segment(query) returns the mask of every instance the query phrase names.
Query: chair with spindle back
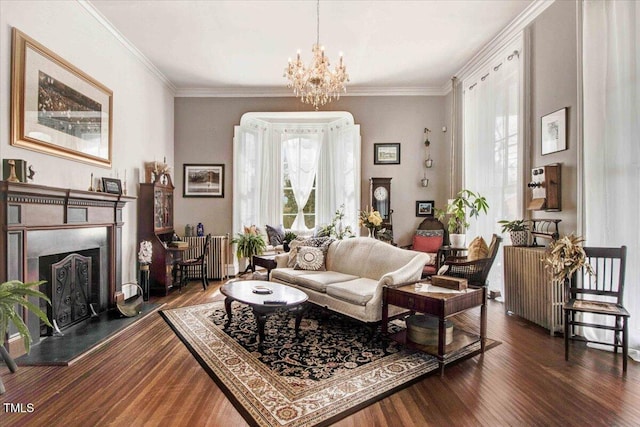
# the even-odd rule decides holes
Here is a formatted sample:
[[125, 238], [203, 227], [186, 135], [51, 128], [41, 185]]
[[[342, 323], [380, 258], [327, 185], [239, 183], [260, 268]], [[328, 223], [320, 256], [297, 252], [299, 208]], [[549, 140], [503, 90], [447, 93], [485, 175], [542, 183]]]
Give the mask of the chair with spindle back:
[[[588, 274], [585, 267], [577, 271], [573, 278], [565, 284], [564, 323], [565, 351], [565, 361], [569, 356], [569, 340], [577, 340], [612, 346], [617, 355], [618, 348], [622, 348], [623, 360], [623, 372], [627, 372], [628, 340], [628, 320], [630, 315], [623, 305], [626, 258], [626, 245], [616, 248], [583, 247], [587, 258], [587, 262], [593, 270], [593, 275]], [[613, 342], [576, 335], [576, 327], [589, 327], [613, 331]], [[589, 314], [606, 316], [610, 319], [614, 318], [614, 324], [598, 319], [591, 319]]]
[[211, 234], [208, 234], [205, 239], [205, 242], [202, 253], [196, 258], [179, 261], [175, 267], [179, 276], [178, 283], [180, 292], [182, 287], [187, 284], [189, 280], [188, 271], [189, 267], [199, 267], [200, 273], [199, 275], [202, 283], [203, 289], [206, 290], [208, 286], [208, 266], [207, 262], [209, 249], [211, 244]]

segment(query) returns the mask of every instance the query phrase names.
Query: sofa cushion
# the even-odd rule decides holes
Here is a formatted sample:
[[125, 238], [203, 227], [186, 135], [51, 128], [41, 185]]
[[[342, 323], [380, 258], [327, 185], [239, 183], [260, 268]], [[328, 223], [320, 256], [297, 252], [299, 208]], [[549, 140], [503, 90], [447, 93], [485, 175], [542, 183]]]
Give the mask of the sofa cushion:
[[271, 274], [273, 278], [290, 283], [294, 283], [299, 286], [308, 288], [320, 292], [325, 292], [326, 287], [331, 284], [353, 280], [359, 278], [355, 276], [332, 271], [315, 271], [295, 270], [288, 268], [279, 268], [272, 270]]
[[326, 287], [326, 291], [327, 295], [346, 301], [350, 303], [364, 306], [372, 298], [376, 291], [379, 282], [375, 280], [366, 278], [358, 278], [344, 282], [340, 282], [331, 284]]
[[277, 226], [273, 226], [266, 224], [266, 230], [268, 239], [268, 243], [274, 246], [283, 244], [285, 236], [285, 230], [282, 224]]
[[361, 277], [365, 277], [374, 280], [379, 280], [384, 275], [402, 268], [417, 256], [417, 252], [398, 248], [378, 240], [366, 237], [359, 237], [335, 241], [330, 245], [326, 260], [326, 270], [337, 271]]
[[473, 261], [479, 259], [487, 258], [489, 255], [489, 250], [487, 244], [481, 236], [478, 236], [469, 244], [468, 251], [467, 261]]
[[428, 253], [437, 253], [439, 249], [443, 243], [443, 236], [426, 236], [414, 235], [413, 240], [413, 250]]
[[297, 249], [296, 263], [294, 269], [298, 270], [319, 271], [325, 271], [325, 258], [323, 250], [319, 248], [307, 246], [299, 246]]

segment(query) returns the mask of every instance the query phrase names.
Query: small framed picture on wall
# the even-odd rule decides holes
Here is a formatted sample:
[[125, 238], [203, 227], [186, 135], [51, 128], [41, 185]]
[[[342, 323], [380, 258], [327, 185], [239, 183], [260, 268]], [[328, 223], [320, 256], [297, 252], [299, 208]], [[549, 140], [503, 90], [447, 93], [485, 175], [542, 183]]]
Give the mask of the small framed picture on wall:
[[184, 182], [183, 197], [224, 197], [224, 164], [184, 164]]
[[416, 217], [433, 217], [434, 215], [434, 201], [416, 201]]
[[400, 143], [374, 143], [374, 165], [391, 164], [400, 164], [401, 153], [400, 150]]
[[541, 118], [541, 154], [544, 155], [549, 154], [567, 149], [566, 138], [566, 118], [567, 108], [563, 108], [546, 115]]

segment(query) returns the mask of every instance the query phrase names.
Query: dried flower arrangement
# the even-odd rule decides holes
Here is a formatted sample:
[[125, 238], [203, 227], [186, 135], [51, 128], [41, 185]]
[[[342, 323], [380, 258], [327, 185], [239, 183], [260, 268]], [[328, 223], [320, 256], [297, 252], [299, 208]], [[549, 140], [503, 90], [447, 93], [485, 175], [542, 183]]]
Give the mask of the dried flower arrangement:
[[582, 246], [583, 238], [572, 233], [552, 242], [549, 246], [546, 256], [542, 260], [545, 264], [545, 268], [550, 269], [555, 280], [563, 282], [572, 277], [575, 272], [584, 267], [589, 276], [594, 274], [592, 267], [588, 264], [586, 255]]

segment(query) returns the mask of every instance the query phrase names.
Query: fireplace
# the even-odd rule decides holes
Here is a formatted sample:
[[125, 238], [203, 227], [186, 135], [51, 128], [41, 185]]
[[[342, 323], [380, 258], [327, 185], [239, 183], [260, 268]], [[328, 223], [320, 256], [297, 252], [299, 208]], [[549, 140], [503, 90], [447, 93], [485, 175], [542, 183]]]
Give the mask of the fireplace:
[[[4, 181], [0, 183], [0, 195], [3, 201], [0, 221], [4, 227], [0, 249], [0, 280], [20, 280], [26, 282], [43, 280], [47, 282], [40, 289], [52, 299], [52, 306], [44, 305], [49, 316], [62, 330], [86, 319], [94, 312], [99, 313], [115, 307], [115, 295], [122, 287], [121, 273], [122, 251], [122, 210], [127, 202], [136, 198], [111, 194], [48, 187], [23, 183], [11, 183]], [[24, 318], [35, 344], [44, 335], [51, 335], [53, 331], [43, 326], [37, 317], [30, 312]], [[14, 357], [24, 352], [21, 340], [15, 330], [10, 330], [7, 337], [0, 337]]]

